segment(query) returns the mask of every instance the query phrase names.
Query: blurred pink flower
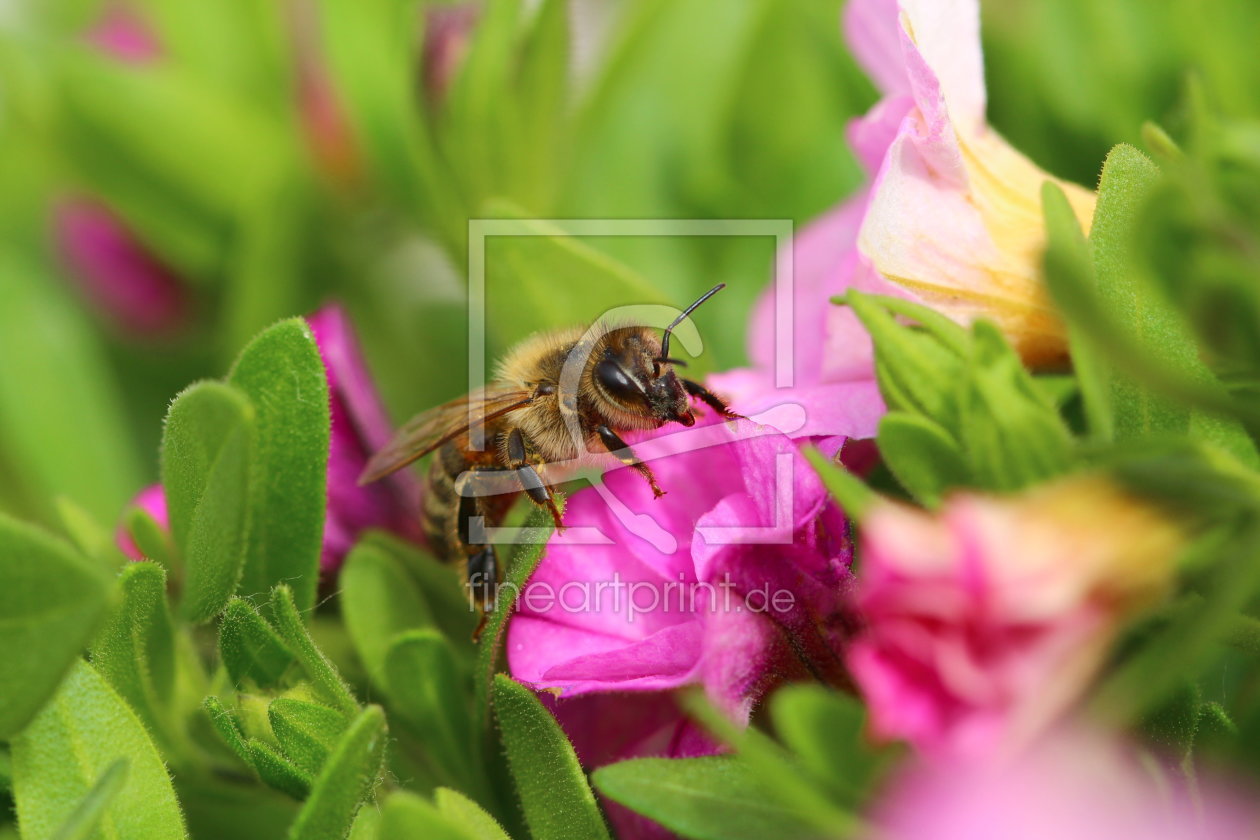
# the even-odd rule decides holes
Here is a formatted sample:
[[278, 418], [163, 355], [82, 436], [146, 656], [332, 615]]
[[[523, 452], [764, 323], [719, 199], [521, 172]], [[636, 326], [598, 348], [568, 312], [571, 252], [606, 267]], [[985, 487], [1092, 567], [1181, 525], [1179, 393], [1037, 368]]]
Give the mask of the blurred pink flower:
[[1130, 748], [1106, 736], [1077, 729], [1057, 730], [1008, 761], [924, 763], [897, 778], [873, 812], [874, 838], [885, 840], [1114, 840], [1125, 837], [1152, 840], [1237, 840], [1254, 837], [1259, 815], [1239, 798], [1200, 780], [1193, 791], [1184, 784], [1179, 773], [1164, 773], [1156, 761], [1142, 761]]
[[101, 15], [85, 34], [86, 40], [103, 51], [121, 60], [134, 63], [144, 63], [158, 59], [161, 55], [160, 44], [150, 28], [136, 12], [125, 3], [109, 2]]
[[[150, 515], [162, 529], [169, 529], [169, 521], [166, 502], [162, 486], [157, 483], [144, 489], [128, 504], [128, 508], [139, 508]], [[119, 526], [115, 534], [115, 542], [127, 557], [135, 561], [142, 561], [146, 559], [123, 524]]]
[[327, 374], [331, 401], [331, 434], [328, 470], [328, 502], [320, 567], [324, 573], [334, 573], [358, 536], [367, 529], [380, 528], [419, 542], [419, 484], [411, 472], [403, 469], [378, 482], [360, 487], [358, 480], [370, 456], [388, 443], [393, 431], [368, 371], [351, 325], [343, 309], [334, 303], [307, 317], [318, 344]]
[[887, 502], [867, 513], [863, 521], [856, 604], [864, 629], [848, 648], [847, 663], [870, 707], [872, 731], [879, 737], [904, 739], [932, 756], [991, 756], [1016, 750], [1056, 721], [1077, 699], [1096, 672], [1123, 621], [1163, 597], [1172, 579], [1174, 554], [1181, 544], [1180, 532], [1162, 514], [1125, 495], [1101, 478], [1074, 478], [1005, 499], [956, 495], [935, 515]]
[[690, 431], [635, 442], [636, 453], [649, 462], [666, 497], [654, 499], [646, 482], [631, 469], [615, 469], [603, 477], [611, 503], [592, 487], [573, 494], [565, 507], [566, 532], [552, 537], [540, 566], [524, 591], [509, 628], [507, 652], [512, 675], [533, 687], [559, 689], [561, 698], [607, 691], [666, 691], [689, 684], [703, 685], [710, 699], [736, 721], [746, 722], [755, 702], [773, 683], [803, 673], [839, 681], [845, 679], [838, 651], [849, 630], [844, 604], [851, 554], [846, 521], [790, 438], [743, 420], [733, 427], [710, 416]]
[[[333, 575], [362, 532], [378, 527], [413, 541], [420, 541], [419, 514], [420, 487], [414, 476], [406, 469], [370, 485], [358, 486], [358, 479], [370, 455], [385, 445], [392, 435], [390, 426], [363, 359], [351, 325], [342, 307], [332, 304], [307, 317], [325, 366], [330, 394], [331, 431], [327, 481], [328, 497], [320, 562], [322, 574]], [[134, 503], [151, 512], [161, 525], [167, 526], [165, 499], [160, 484], [143, 490]], [[131, 538], [120, 529], [117, 539], [120, 547], [134, 559], [140, 559]]]
[[139, 242], [123, 222], [101, 203], [82, 198], [63, 200], [55, 207], [52, 220], [54, 241], [73, 278], [89, 301], [123, 332], [136, 336], [157, 337], [171, 335], [187, 322], [190, 301], [187, 289], [172, 271]]
[[424, 8], [424, 42], [421, 54], [423, 91], [430, 102], [437, 104], [443, 101], [450, 87], [457, 77], [469, 48], [474, 31], [482, 13], [481, 2], [463, 2], [446, 5], [432, 5]]

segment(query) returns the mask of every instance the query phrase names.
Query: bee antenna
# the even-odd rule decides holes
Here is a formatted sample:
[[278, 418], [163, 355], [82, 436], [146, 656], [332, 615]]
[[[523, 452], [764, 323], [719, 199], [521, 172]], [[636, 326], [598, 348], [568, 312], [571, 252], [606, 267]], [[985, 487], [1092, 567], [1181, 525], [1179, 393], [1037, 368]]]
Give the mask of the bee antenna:
[[[719, 283], [691, 304], [665, 329], [662, 340], [660, 358], [669, 359], [669, 345], [672, 331], [703, 303], [725, 287], [726, 283]], [[660, 374], [660, 362], [656, 361], [654, 364], [656, 376]]]

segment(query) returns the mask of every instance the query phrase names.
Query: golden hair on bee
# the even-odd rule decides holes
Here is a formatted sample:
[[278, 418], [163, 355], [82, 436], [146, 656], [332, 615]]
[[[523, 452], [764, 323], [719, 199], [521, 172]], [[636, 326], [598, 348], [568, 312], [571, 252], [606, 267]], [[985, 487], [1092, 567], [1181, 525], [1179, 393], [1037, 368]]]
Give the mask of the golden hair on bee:
[[[635, 469], [648, 481], [657, 497], [663, 495], [648, 465], [637, 459], [618, 432], [657, 428], [672, 422], [691, 427], [695, 421], [690, 400], [697, 399], [724, 417], [735, 417], [723, 401], [696, 382], [679, 376], [674, 368], [685, 364], [668, 356], [672, 331], [725, 284], [719, 284], [691, 304], [658, 337], [654, 329], [645, 326], [598, 323], [594, 326], [533, 334], [511, 349], [497, 367], [494, 380], [483, 389], [420, 414], [403, 427], [390, 444], [371, 458], [360, 481], [371, 482], [432, 452], [423, 511], [425, 531], [434, 550], [447, 561], [464, 563], [472, 590], [480, 595], [483, 609], [491, 609], [498, 570], [494, 548], [474, 526], [499, 524], [519, 492], [548, 509], [558, 529], [564, 526], [551, 485], [563, 479], [567, 469], [589, 458], [610, 456]], [[485, 448], [474, 448], [475, 439], [484, 439]]]

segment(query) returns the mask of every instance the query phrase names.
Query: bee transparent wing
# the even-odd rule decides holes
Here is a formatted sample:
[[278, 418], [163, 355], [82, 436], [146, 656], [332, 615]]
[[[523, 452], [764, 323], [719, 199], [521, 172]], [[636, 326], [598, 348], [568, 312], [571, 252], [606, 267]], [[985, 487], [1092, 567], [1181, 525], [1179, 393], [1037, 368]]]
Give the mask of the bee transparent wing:
[[490, 386], [479, 393], [482, 398], [479, 404], [475, 403], [476, 393], [467, 395], [419, 414], [402, 427], [387, 446], [372, 456], [358, 480], [361, 485], [375, 481], [415, 461], [446, 443], [467, 433], [474, 424], [484, 424], [511, 411], [529, 404], [533, 398], [532, 392], [509, 386], [501, 387]]

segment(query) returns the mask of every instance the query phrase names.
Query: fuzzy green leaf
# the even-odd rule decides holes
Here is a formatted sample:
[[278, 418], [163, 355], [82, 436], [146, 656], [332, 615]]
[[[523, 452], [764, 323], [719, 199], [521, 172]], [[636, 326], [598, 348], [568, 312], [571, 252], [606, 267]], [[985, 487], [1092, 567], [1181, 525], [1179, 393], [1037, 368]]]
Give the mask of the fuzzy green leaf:
[[245, 394], [223, 383], [205, 381], [189, 387], [174, 400], [168, 413], [163, 437], [161, 466], [172, 534], [180, 552], [186, 572], [181, 613], [192, 622], [207, 621], [221, 610], [236, 587], [242, 571], [250, 523], [248, 503], [255, 435], [254, 410]]
[[270, 602], [277, 632], [305, 671], [316, 689], [336, 708], [346, 715], [352, 715], [358, 713], [358, 705], [352, 693], [331, 662], [315, 644], [306, 628], [295, 604], [292, 590], [286, 584], [275, 587]]
[[250, 764], [264, 783], [298, 800], [304, 800], [310, 791], [313, 783], [313, 774], [305, 770], [264, 742], [251, 738], [245, 744]]
[[243, 391], [255, 405], [258, 430], [247, 557], [239, 591], [245, 596], [266, 592], [281, 581], [292, 587], [295, 601], [301, 611], [314, 606], [326, 503], [326, 473], [330, 429], [329, 394], [324, 367], [310, 327], [300, 317], [280, 322], [262, 333], [241, 353], [229, 377], [230, 383]]
[[233, 713], [224, 706], [219, 698], [215, 696], [209, 696], [204, 699], [202, 706], [208, 717], [213, 728], [222, 740], [242, 762], [252, 766], [252, 757], [244, 735]]
[[806, 457], [822, 479], [829, 493], [837, 502], [851, 519], [860, 520], [870, 505], [877, 501], [878, 495], [860, 479], [851, 473], [842, 465], [827, 457], [817, 449], [808, 447], [803, 450]]
[[464, 829], [474, 840], [512, 840], [497, 820], [476, 802], [459, 792], [450, 788], [440, 787], [434, 791], [434, 800], [438, 810]]
[[110, 581], [105, 571], [62, 541], [30, 526], [0, 514], [0, 625], [0, 649], [6, 651], [0, 659], [0, 738], [11, 738], [32, 718], [85, 646], [107, 604]]
[[168, 530], [164, 528], [146, 511], [138, 507], [130, 507], [124, 514], [124, 526], [139, 550], [142, 556], [158, 563], [168, 570], [176, 568], [178, 557], [172, 538]]
[[886, 299], [850, 291], [845, 300], [870, 333], [876, 352], [876, 369], [881, 391], [890, 410], [900, 410], [923, 415], [947, 429], [953, 429], [958, 422], [959, 412], [955, 390], [964, 370], [959, 348], [966, 348], [957, 325], [951, 323], [948, 328], [940, 326], [938, 314], [917, 306], [897, 312], [900, 316], [912, 313], [926, 329], [912, 329], [899, 322], [886, 304]]
[[224, 611], [219, 630], [219, 646], [220, 656], [235, 685], [239, 687], [248, 679], [261, 687], [276, 686], [295, 658], [279, 636], [250, 603], [238, 597], [230, 600]]
[[508, 762], [532, 837], [536, 840], [592, 840], [609, 837], [593, 793], [572, 746], [554, 718], [543, 706], [531, 690], [500, 673], [494, 680], [494, 708]]
[[971, 484], [971, 474], [963, 454], [957, 442], [934, 422], [922, 416], [890, 411], [880, 421], [878, 435], [880, 454], [891, 472], [913, 497], [927, 507], [935, 507], [948, 489]]
[[309, 796], [289, 832], [290, 840], [343, 840], [349, 831], [360, 807], [373, 793], [381, 771], [386, 742], [386, 720], [383, 712], [378, 706], [367, 706], [344, 732], [315, 780]]
[[440, 561], [431, 554], [406, 541], [400, 539], [387, 532], [373, 531], [365, 538], [364, 542], [386, 552], [411, 575], [417, 583], [432, 613], [434, 622], [461, 654], [470, 654], [474, 651], [472, 637], [477, 624], [477, 612], [471, 609], [462, 571]]
[[402, 720], [420, 739], [431, 756], [467, 790], [479, 783], [480, 768], [474, 757], [479, 755], [469, 705], [469, 688], [465, 674], [460, 672], [450, 646], [442, 635], [432, 630], [418, 630], [404, 634], [394, 639], [387, 652], [384, 664], [384, 684], [393, 708]]
[[268, 716], [274, 733], [285, 755], [300, 768], [313, 776], [319, 772], [346, 726], [346, 719], [340, 712], [318, 704], [289, 698], [278, 698], [271, 703], [268, 709]]
[[346, 626], [357, 653], [369, 675], [378, 686], [383, 685], [385, 656], [393, 638], [402, 631], [432, 626], [433, 620], [426, 598], [402, 567], [390, 554], [368, 543], [360, 543], [348, 555], [339, 576], [342, 612]]
[[[1134, 238], [1140, 210], [1160, 177], [1159, 168], [1132, 146], [1118, 145], [1109, 154], [1100, 178], [1099, 199], [1090, 234], [1099, 295], [1114, 317], [1132, 332], [1145, 351], [1172, 367], [1188, 370], [1198, 367], [1198, 348], [1186, 327], [1157, 286], [1141, 274], [1134, 253]], [[1115, 432], [1117, 440], [1155, 434], [1181, 434], [1187, 431], [1190, 417], [1188, 409], [1170, 400], [1153, 395], [1148, 388], [1127, 377], [1112, 377], [1110, 391], [1115, 413]]]
[[[492, 685], [505, 639], [507, 622], [514, 608], [518, 597], [541, 560], [546, 545], [545, 541], [518, 544], [508, 564], [503, 585], [500, 590], [495, 611], [486, 617], [479, 644], [477, 667], [474, 677], [474, 712], [477, 732], [484, 732], [488, 722], [488, 711]], [[537, 506], [526, 519], [524, 526], [538, 532], [550, 534], [554, 526], [548, 512]]]
[[181, 811], [163, 761], [142, 724], [128, 706], [88, 664], [80, 662], [75, 665], [51, 703], [46, 706], [24, 732], [13, 740], [14, 792], [24, 837], [47, 838], [63, 825], [100, 778], [119, 758], [129, 761], [129, 770], [120, 790], [105, 804], [100, 823], [108, 835], [158, 840], [187, 837]]
[[[1048, 179], [1042, 187], [1042, 204], [1047, 233], [1047, 245], [1044, 257], [1044, 268], [1048, 286], [1057, 299], [1064, 296], [1075, 297], [1074, 289], [1083, 288], [1095, 289], [1097, 284], [1090, 245], [1062, 188]], [[1111, 399], [1110, 380], [1111, 373], [1103, 356], [1085, 328], [1069, 312], [1068, 335], [1073, 368], [1080, 387], [1085, 413], [1092, 434], [1097, 440], [1108, 441], [1114, 437], [1114, 417]]]
[[814, 837], [818, 834], [809, 823], [803, 822], [793, 809], [781, 803], [746, 763], [735, 757], [706, 757], [689, 759], [668, 759], [650, 758], [625, 761], [601, 768], [593, 774], [593, 780], [601, 792], [615, 801], [649, 817], [683, 836], [700, 840], [760, 840], [767, 837], [788, 838]]
[[90, 840], [98, 835], [98, 828], [108, 805], [121, 790], [125, 783], [129, 763], [126, 758], [119, 758], [109, 765], [83, 799], [79, 803], [54, 836], [52, 840]]
[[166, 575], [163, 568], [152, 562], [136, 562], [127, 564], [119, 576], [118, 586], [122, 596], [91, 645], [91, 658], [96, 669], [127, 702], [159, 741], [168, 733], [169, 708], [175, 681], [175, 661], [174, 634], [166, 597]]
[[474, 825], [461, 824], [459, 818], [445, 813], [424, 798], [405, 791], [397, 791], [390, 796], [383, 806], [378, 836], [380, 840], [482, 840]]

